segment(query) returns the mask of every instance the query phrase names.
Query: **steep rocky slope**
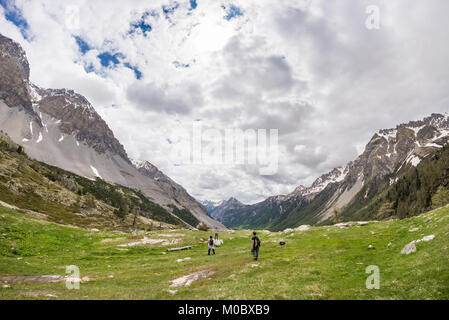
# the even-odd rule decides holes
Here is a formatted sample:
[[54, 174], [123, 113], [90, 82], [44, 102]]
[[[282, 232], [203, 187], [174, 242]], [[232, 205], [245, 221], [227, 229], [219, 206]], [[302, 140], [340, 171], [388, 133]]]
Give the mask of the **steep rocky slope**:
[[209, 226], [224, 228], [222, 224], [209, 217], [205, 208], [194, 199], [181, 187], [160, 172], [157, 177], [134, 165], [128, 157], [124, 148], [85, 97], [70, 90], [62, 89], [58, 90], [41, 88], [29, 82], [29, 66], [24, 52], [20, 46], [12, 40], [0, 35], [0, 46], [1, 50], [0, 61], [0, 128], [9, 134], [14, 141], [23, 145], [28, 155], [36, 159], [91, 179], [100, 178], [107, 181], [140, 190], [148, 198], [174, 214], [180, 210], [193, 217], [192, 221], [205, 221]]
[[116, 230], [129, 231], [139, 229], [172, 228], [187, 227], [182, 221], [168, 212], [160, 206], [150, 201], [137, 191], [122, 186], [109, 184], [99, 179], [92, 180], [37, 161], [29, 158], [24, 152], [22, 147], [13, 142], [6, 134], [0, 131], [0, 204], [30, 213], [36, 216], [60, 223], [104, 230]]

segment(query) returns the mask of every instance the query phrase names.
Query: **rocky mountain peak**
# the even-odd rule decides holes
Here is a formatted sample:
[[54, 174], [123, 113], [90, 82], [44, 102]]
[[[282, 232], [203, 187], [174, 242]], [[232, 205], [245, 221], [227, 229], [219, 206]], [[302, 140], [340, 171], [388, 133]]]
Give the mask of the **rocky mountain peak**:
[[[10, 107], [17, 107], [23, 109], [37, 120], [39, 119], [33, 109], [30, 95], [28, 91], [28, 84], [30, 72], [30, 68], [26, 56], [25, 52], [18, 43], [0, 34], [0, 100], [2, 100]], [[40, 121], [36, 121], [40, 124]]]
[[113, 133], [108, 126], [85, 97], [71, 90], [63, 89], [41, 89], [34, 86], [31, 87], [32, 95], [39, 111], [41, 111], [60, 121], [60, 128], [63, 133], [69, 135], [74, 135], [78, 141], [84, 142], [95, 150], [100, 153], [106, 153], [107, 151], [120, 156], [125, 160], [130, 162], [123, 146], [115, 137]]

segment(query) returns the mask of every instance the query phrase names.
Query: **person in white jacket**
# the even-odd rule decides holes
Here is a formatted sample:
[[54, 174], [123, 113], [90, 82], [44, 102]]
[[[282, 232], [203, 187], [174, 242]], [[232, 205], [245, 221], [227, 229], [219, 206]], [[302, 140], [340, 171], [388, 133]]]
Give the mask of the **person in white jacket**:
[[210, 255], [212, 249], [213, 254], [215, 255], [214, 240], [212, 236], [211, 235], [208, 241], [208, 255]]

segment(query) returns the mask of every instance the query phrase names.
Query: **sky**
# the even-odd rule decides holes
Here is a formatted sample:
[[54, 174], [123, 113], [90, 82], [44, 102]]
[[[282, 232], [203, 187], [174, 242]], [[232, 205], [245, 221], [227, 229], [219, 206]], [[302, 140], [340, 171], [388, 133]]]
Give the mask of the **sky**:
[[[149, 1], [87, 0], [0, 0], [0, 32], [20, 43], [26, 51], [31, 67], [31, 81], [44, 88], [70, 88], [85, 96], [109, 125], [132, 159], [149, 160], [199, 200], [219, 200], [234, 197], [246, 203], [254, 203], [272, 195], [287, 194], [300, 185], [308, 186], [319, 176], [356, 158], [376, 131], [447, 110], [449, 101], [449, 43], [447, 39], [449, 2], [445, 0], [338, 0], [234, 0], [153, 0]], [[226, 130], [278, 130], [278, 169], [270, 175], [262, 175], [257, 164], [240, 163], [190, 162], [181, 159], [192, 144], [195, 126], [224, 135]], [[201, 142], [205, 149], [219, 141], [215, 134], [206, 135]]]

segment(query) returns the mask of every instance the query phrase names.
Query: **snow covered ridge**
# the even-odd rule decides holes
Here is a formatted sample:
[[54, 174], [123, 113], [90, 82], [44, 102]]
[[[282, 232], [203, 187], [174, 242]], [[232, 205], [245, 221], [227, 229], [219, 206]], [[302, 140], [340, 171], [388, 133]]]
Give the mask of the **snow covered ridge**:
[[349, 164], [344, 167], [338, 167], [333, 170], [329, 173], [321, 176], [313, 183], [311, 187], [307, 188], [308, 187], [301, 186], [295, 189], [294, 193], [298, 193], [302, 195], [309, 195], [321, 192], [331, 183], [337, 183], [343, 181], [346, 177], [349, 172]]

